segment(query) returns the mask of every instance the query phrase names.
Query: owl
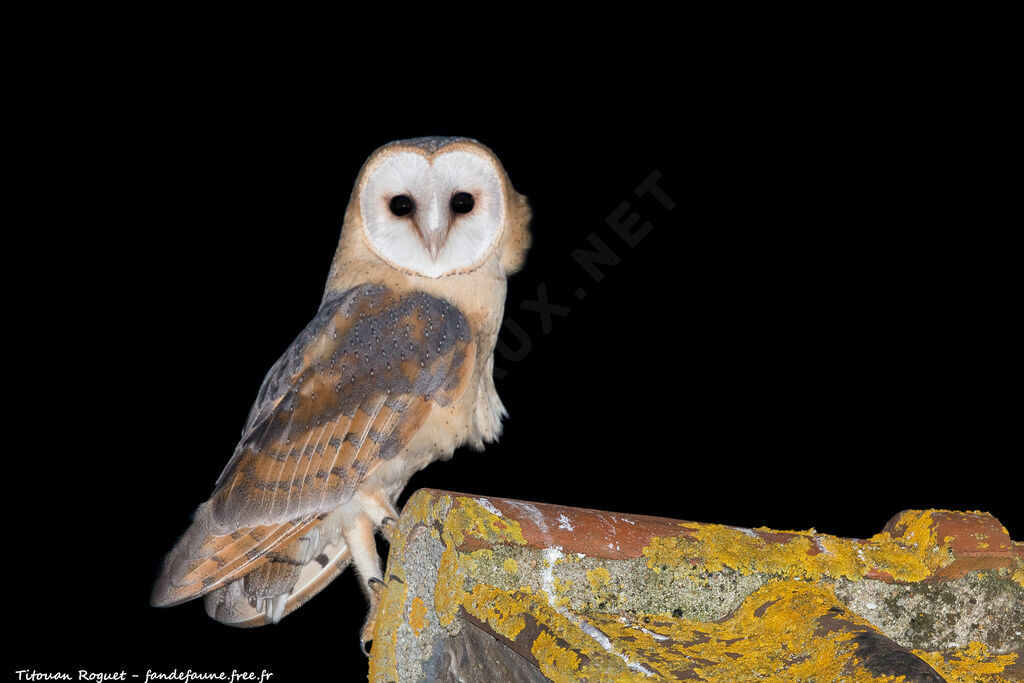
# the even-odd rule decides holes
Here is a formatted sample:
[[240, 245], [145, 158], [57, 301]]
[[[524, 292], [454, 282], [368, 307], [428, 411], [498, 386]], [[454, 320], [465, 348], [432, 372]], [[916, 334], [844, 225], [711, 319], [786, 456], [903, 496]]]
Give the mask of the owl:
[[150, 602], [168, 607], [203, 595], [207, 614], [222, 623], [246, 627], [275, 623], [307, 601], [352, 563], [371, 605], [360, 639], [365, 652], [382, 586], [382, 571], [374, 534], [389, 538], [398, 515], [394, 504], [411, 476], [434, 460], [450, 458], [460, 445], [478, 450], [498, 438], [506, 412], [493, 384], [493, 355], [506, 297], [507, 277], [521, 267], [530, 243], [530, 209], [525, 198], [514, 190], [498, 158], [486, 146], [468, 138], [430, 137], [392, 142], [376, 150], [361, 168], [346, 211], [340, 238], [317, 314], [267, 373], [243, 429], [242, 436], [208, 500], [198, 506], [191, 525], [166, 558]]

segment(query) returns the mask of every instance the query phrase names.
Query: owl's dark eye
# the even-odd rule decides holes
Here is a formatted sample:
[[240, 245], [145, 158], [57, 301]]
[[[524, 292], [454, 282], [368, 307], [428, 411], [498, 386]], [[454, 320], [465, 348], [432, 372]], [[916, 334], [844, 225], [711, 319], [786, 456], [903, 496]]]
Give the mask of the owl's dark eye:
[[455, 212], [461, 214], [469, 213], [473, 209], [475, 202], [473, 197], [470, 193], [464, 192], [458, 192], [451, 197], [451, 209]]
[[405, 195], [397, 195], [392, 197], [389, 203], [390, 211], [396, 216], [405, 216], [413, 212], [414, 205], [412, 199]]

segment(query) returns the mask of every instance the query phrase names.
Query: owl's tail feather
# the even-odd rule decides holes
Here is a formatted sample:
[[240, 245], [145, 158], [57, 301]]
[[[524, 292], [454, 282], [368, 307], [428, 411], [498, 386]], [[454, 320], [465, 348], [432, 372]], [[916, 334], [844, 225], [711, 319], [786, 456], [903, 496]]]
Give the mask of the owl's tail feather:
[[305, 603], [348, 566], [351, 561], [349, 547], [340, 531], [338, 512], [306, 517], [279, 524], [228, 531], [213, 522], [208, 502], [198, 508], [192, 525], [165, 560], [163, 570], [154, 587], [151, 602], [154, 606], [170, 606], [205, 595], [206, 612], [213, 618], [226, 624], [243, 627], [258, 626], [276, 622]]
[[240, 578], [205, 595], [204, 601], [207, 614], [218, 621], [235, 627], [253, 627], [279, 622], [281, 618], [297, 609], [317, 594], [350, 564], [351, 558], [348, 546], [343, 537], [323, 538], [318, 528], [314, 527], [312, 531], [295, 540], [286, 547], [273, 552], [269, 562]]

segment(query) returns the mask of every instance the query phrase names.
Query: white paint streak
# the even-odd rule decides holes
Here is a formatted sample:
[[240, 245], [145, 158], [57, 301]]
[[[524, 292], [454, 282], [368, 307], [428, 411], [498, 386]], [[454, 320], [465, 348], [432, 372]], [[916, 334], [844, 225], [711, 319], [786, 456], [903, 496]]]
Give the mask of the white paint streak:
[[517, 501], [510, 501], [510, 504], [522, 510], [541, 531], [546, 535], [550, 532], [542, 514], [535, 506]]
[[[630, 669], [649, 676], [656, 676], [655, 672], [642, 664], [632, 661], [626, 656], [614, 650], [610, 639], [602, 632], [588, 622], [557, 604], [554, 582], [554, 569], [557, 562], [565, 556], [560, 546], [553, 546], [544, 549], [542, 553], [545, 565], [541, 575], [542, 587], [549, 597], [549, 605], [558, 613], [581, 628], [588, 635], [601, 645], [604, 649], [622, 660]], [[518, 504], [525, 508], [530, 506], [523, 504]], [[539, 511], [533, 508], [539, 516]]]
[[654, 671], [639, 663], [631, 661], [627, 656], [614, 650], [610, 639], [602, 631], [585, 621], [581, 620], [577, 622], [583, 631], [601, 645], [608, 652], [618, 657], [632, 670], [651, 676], [656, 675]]
[[559, 523], [557, 528], [573, 531], [575, 527], [571, 522], [565, 514], [559, 514], [558, 519]]
[[632, 625], [633, 627], [638, 629], [643, 632], [649, 635], [656, 640], [663, 641], [669, 640], [671, 639], [667, 636], [653, 632], [641, 626]]
[[543, 590], [548, 594], [551, 605], [555, 605], [554, 568], [558, 560], [563, 557], [562, 548], [559, 546], [544, 548], [543, 555], [546, 564], [541, 575]]
[[477, 498], [475, 499], [478, 504], [489, 512], [499, 517], [503, 516], [501, 512], [488, 500], [484, 498]]

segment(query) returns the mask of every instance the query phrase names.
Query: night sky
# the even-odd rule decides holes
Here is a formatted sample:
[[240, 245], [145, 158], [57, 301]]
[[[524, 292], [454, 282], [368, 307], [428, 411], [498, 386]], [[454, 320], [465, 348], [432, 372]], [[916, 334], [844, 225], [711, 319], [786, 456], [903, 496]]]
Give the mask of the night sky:
[[[8, 519], [16, 531], [7, 551], [17, 646], [6, 648], [7, 670], [71, 671], [270, 670], [276, 683], [310, 680], [315, 672], [357, 681], [366, 668], [356, 640], [366, 607], [351, 571], [278, 626], [240, 632], [207, 619], [199, 601], [163, 611], [148, 607], [148, 595], [162, 560], [228, 460], [264, 374], [316, 311], [355, 175], [370, 152], [389, 140], [425, 135], [464, 135], [489, 145], [534, 209], [534, 245], [522, 271], [511, 278], [496, 363], [498, 390], [510, 413], [502, 439], [481, 454], [464, 450], [414, 476], [403, 496], [425, 487], [691, 520], [868, 537], [904, 508], [988, 510], [1024, 540], [1019, 467], [1020, 298], [1009, 285], [1019, 266], [1004, 241], [1020, 214], [1021, 12], [1009, 3], [973, 5], [970, 15], [932, 6], [896, 15], [891, 9], [726, 7], [665, 14], [654, 4], [630, 3], [614, 14], [503, 6], [505, 14], [452, 4], [355, 10], [334, 4], [256, 9], [252, 4], [178, 3], [157, 9], [144, 4], [17, 9], [5, 25], [6, 188], [3, 261], [7, 353]], [[585, 254], [603, 249], [607, 263], [595, 266]], [[1016, 219], [998, 207], [1014, 198]]]

